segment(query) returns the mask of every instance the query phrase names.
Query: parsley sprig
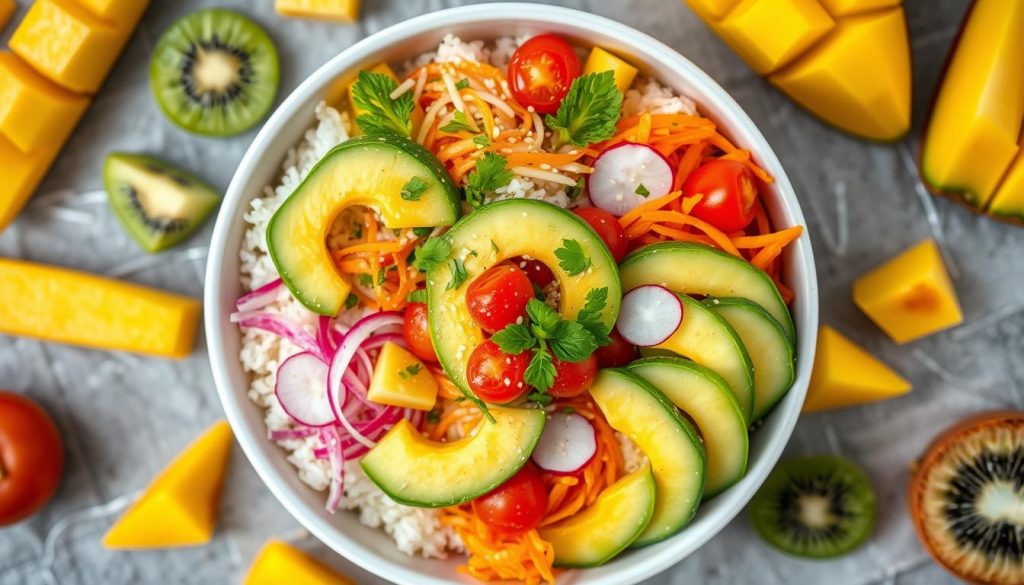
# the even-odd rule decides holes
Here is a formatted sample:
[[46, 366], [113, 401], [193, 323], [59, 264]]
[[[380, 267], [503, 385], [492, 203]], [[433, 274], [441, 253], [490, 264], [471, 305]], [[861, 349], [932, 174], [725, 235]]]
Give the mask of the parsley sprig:
[[419, 201], [429, 185], [425, 180], [417, 176], [412, 176], [402, 188], [400, 192], [400, 195], [403, 200], [410, 201]]
[[426, 272], [438, 266], [447, 260], [451, 252], [451, 246], [449, 242], [443, 238], [438, 237], [428, 239], [422, 244], [415, 249], [413, 265], [422, 272]]
[[485, 203], [485, 194], [493, 192], [499, 188], [508, 185], [514, 175], [507, 167], [507, 160], [500, 155], [488, 151], [476, 163], [474, 171], [467, 176], [465, 189], [466, 200], [471, 206], [478, 207]]
[[397, 81], [386, 75], [361, 70], [352, 91], [352, 98], [358, 108], [364, 112], [356, 118], [356, 122], [363, 133], [369, 135], [396, 134], [407, 137], [411, 136], [412, 127], [411, 116], [414, 106], [412, 92], [406, 92], [395, 100], [389, 96], [398, 86]]
[[575, 276], [587, 270], [591, 265], [591, 259], [586, 253], [581, 244], [575, 239], [563, 239], [562, 246], [555, 250], [555, 255], [559, 260], [559, 266], [571, 276]]
[[623, 97], [616, 85], [613, 71], [598, 72], [576, 77], [554, 116], [546, 115], [545, 123], [553, 132], [553, 142], [556, 149], [564, 144], [571, 143], [577, 146], [584, 146], [605, 140], [613, 136], [620, 114]]

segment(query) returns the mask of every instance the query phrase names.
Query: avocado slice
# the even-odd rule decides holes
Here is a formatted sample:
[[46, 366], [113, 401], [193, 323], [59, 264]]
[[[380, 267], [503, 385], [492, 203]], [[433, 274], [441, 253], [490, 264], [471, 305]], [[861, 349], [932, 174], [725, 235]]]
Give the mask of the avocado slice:
[[[458, 192], [443, 166], [428, 150], [408, 139], [394, 135], [356, 137], [340, 144], [327, 153], [275, 213], [268, 224], [267, 239], [269, 252], [282, 279], [294, 296], [309, 309], [323, 315], [337, 315], [352, 286], [338, 274], [325, 242], [334, 220], [344, 208], [353, 205], [363, 205], [375, 209], [388, 229], [453, 225], [461, 213]], [[419, 188], [412, 195], [406, 187], [413, 180]]]
[[515, 474], [529, 459], [543, 431], [547, 416], [544, 410], [490, 406], [490, 412], [495, 422], [483, 418], [475, 434], [450, 443], [433, 442], [424, 437], [407, 420], [402, 419], [359, 461], [366, 475], [394, 501], [410, 506], [435, 508], [461, 504], [493, 490]]
[[[470, 315], [466, 303], [465, 292], [471, 282], [486, 270], [510, 257], [525, 256], [542, 261], [549, 267], [561, 284], [560, 315], [573, 320], [584, 306], [589, 292], [601, 288], [607, 288], [607, 303], [600, 317], [610, 330], [617, 318], [621, 299], [621, 288], [617, 267], [609, 251], [597, 234], [579, 217], [557, 206], [538, 200], [514, 199], [491, 203], [475, 211], [461, 220], [442, 237], [450, 244], [451, 257], [427, 273], [429, 325], [434, 346], [439, 360], [449, 378], [467, 394], [471, 393], [467, 381], [466, 370], [470, 354], [485, 337]], [[591, 266], [578, 274], [572, 275], [564, 269], [555, 253], [567, 240], [574, 240], [580, 245]], [[466, 278], [452, 279], [456, 268], [464, 269]]]
[[590, 394], [612, 428], [627, 435], [647, 456], [651, 463], [657, 489], [654, 513], [648, 525], [631, 546], [643, 546], [663, 540], [680, 531], [692, 518], [701, 499], [706, 465], [705, 453], [696, 431], [664, 394], [642, 378], [624, 369], [601, 369], [590, 389]]

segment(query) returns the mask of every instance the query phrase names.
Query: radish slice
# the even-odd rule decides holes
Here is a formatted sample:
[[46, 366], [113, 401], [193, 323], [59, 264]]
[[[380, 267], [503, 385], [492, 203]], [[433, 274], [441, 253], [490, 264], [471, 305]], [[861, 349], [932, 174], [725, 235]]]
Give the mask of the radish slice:
[[680, 326], [683, 316], [683, 304], [675, 293], [661, 285], [644, 285], [629, 291], [622, 299], [616, 329], [629, 342], [642, 347], [658, 345], [669, 338]]
[[625, 142], [609, 148], [600, 153], [593, 165], [594, 170], [586, 182], [590, 199], [594, 205], [617, 216], [621, 216], [648, 200], [659, 198], [668, 194], [672, 187], [674, 178], [671, 165], [658, 151], [648, 145]]
[[290, 357], [281, 364], [277, 371], [275, 393], [279, 402], [288, 415], [300, 423], [311, 427], [320, 427], [336, 422], [336, 417], [327, 390], [328, 366], [318, 356], [305, 352]]
[[579, 471], [592, 460], [596, 452], [596, 431], [592, 424], [584, 417], [575, 413], [556, 412], [551, 414], [535, 449], [532, 455], [533, 461], [541, 468], [551, 473], [563, 475], [573, 474]]

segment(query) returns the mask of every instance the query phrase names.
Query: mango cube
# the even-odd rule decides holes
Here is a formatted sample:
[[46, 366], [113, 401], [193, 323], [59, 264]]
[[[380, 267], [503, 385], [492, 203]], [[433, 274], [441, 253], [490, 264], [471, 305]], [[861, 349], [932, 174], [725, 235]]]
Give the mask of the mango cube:
[[835, 26], [835, 22], [816, 0], [744, 0], [724, 17], [715, 28], [725, 41], [758, 73], [763, 75], [777, 70], [804, 52], [823, 37]]
[[822, 326], [819, 330], [816, 352], [811, 379], [802, 412], [811, 412], [839, 408], [896, 397], [910, 391], [911, 384], [856, 344], [829, 326]]
[[819, 0], [825, 9], [834, 17], [840, 17], [864, 13], [884, 8], [899, 6], [903, 0]]
[[63, 90], [37, 73], [12, 52], [0, 52], [0, 132], [25, 154], [41, 149], [52, 150], [53, 143], [60, 147], [64, 143], [90, 103], [90, 98]]
[[17, 6], [14, 0], [0, 0], [0, 32], [4, 29], [16, 10]]
[[857, 279], [853, 287], [853, 299], [856, 305], [896, 342], [902, 344], [958, 324], [962, 321], [962, 313], [953, 287], [936, 244], [930, 239], [918, 244]]
[[244, 585], [281, 585], [287, 583], [293, 583], [297, 585], [353, 585], [352, 581], [316, 559], [281, 541], [271, 540], [262, 549], [252, 564], [244, 581]]
[[330, 20], [349, 22], [354, 22], [358, 19], [360, 4], [360, 0], [275, 0], [275, 11], [282, 16]]
[[219, 421], [190, 446], [161, 473], [134, 504], [117, 521], [104, 536], [103, 545], [110, 549], [144, 549], [202, 545], [210, 541], [213, 535], [225, 473], [232, 446], [232, 432], [226, 421]]
[[422, 410], [433, 409], [438, 391], [438, 385], [430, 371], [424, 366], [422, 362], [401, 346], [391, 342], [386, 342], [380, 351], [368, 391], [368, 399], [379, 404]]
[[[61, 145], [56, 143], [50, 144], [31, 153], [25, 154], [0, 132], [0, 172], [0, 231], [14, 220], [45, 175], [49, 167], [58, 154]], [[4, 327], [0, 322], [0, 330]], [[0, 309], [0, 315], [4, 310]]]
[[595, 46], [591, 51], [585, 63], [582, 74], [597, 73], [607, 71], [613, 71], [616, 85], [621, 92], [625, 93], [632, 83], [638, 71], [636, 67], [632, 66], [624, 60], [599, 47]]
[[75, 0], [97, 17], [114, 22], [126, 30], [130, 31], [134, 28], [148, 5], [149, 0]]

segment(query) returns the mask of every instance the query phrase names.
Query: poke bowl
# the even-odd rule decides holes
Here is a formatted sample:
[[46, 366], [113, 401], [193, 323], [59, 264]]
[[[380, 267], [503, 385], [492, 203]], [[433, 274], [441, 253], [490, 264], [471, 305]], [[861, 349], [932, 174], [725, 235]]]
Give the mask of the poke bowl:
[[240, 445], [262, 480], [298, 522], [335, 551], [381, 578], [415, 585], [486, 580], [604, 584], [636, 583], [678, 562], [712, 538], [746, 505], [778, 459], [796, 423], [809, 382], [818, 325], [818, 295], [812, 252], [797, 197], [773, 151], [747, 115], [711, 78], [675, 51], [638, 31], [595, 15], [544, 5], [490, 4], [434, 12], [387, 28], [346, 49], [307, 78], [273, 113], [241, 161], [219, 211], [207, 269], [204, 316], [212, 367], [220, 399]]

